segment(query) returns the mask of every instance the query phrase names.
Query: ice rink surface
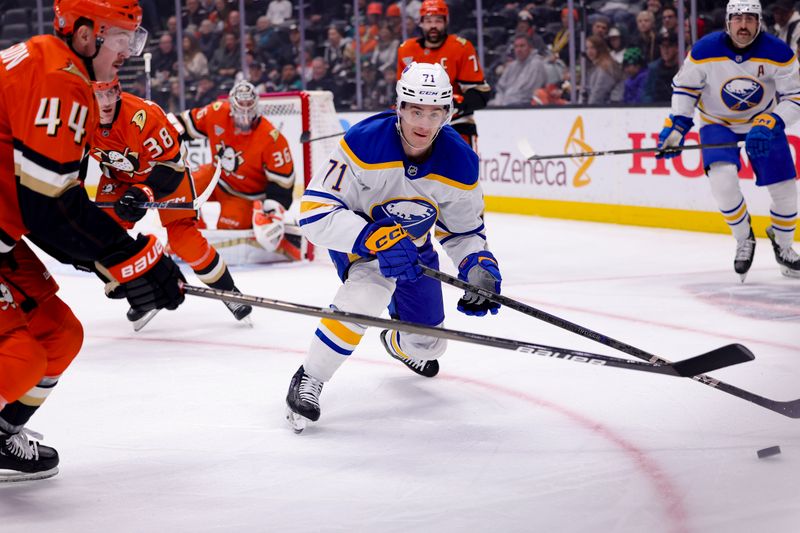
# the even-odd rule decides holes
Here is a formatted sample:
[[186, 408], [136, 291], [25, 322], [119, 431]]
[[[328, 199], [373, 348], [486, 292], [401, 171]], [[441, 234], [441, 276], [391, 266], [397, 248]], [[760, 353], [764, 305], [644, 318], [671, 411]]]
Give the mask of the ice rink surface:
[[[83, 322], [87, 333], [84, 349], [29, 427], [45, 434], [45, 442], [61, 452], [61, 473], [51, 480], [0, 485], [0, 532], [140, 532], [144, 531], [361, 532], [795, 532], [800, 531], [800, 423], [691, 380], [594, 366], [453, 342], [441, 360], [442, 371], [434, 380], [418, 377], [385, 354], [373, 329], [322, 392], [322, 419], [298, 436], [284, 424], [285, 395], [290, 378], [301, 362], [318, 320], [259, 309], [253, 311], [254, 329], [237, 324], [220, 302], [190, 297], [178, 311], [160, 313], [142, 332], [134, 333], [125, 318], [126, 303], [105, 299], [97, 279], [48, 262], [61, 285], [61, 294]], [[759, 238], [753, 270], [743, 286], [731, 269], [735, 242], [728, 236], [491, 214], [487, 215], [488, 240], [502, 267], [504, 294], [669, 359], [683, 359], [737, 341], [753, 350], [757, 360], [711, 374], [716, 378], [770, 398], [788, 400], [800, 397], [800, 281], [781, 278], [767, 239]], [[327, 307], [340, 283], [325, 256], [310, 264], [233, 269], [239, 287], [246, 293]], [[492, 318], [467, 318], [454, 310], [460, 291], [445, 286], [447, 327], [623, 357], [621, 353], [506, 308]], [[779, 444], [783, 454], [758, 460], [757, 449]], [[445, 258], [444, 271], [455, 271]]]

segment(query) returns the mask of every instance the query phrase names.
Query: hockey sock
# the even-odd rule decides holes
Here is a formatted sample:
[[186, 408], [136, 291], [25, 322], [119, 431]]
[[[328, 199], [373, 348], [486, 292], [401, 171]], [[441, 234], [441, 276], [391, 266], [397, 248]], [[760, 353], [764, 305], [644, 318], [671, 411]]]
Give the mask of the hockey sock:
[[0, 412], [0, 430], [8, 434], [16, 434], [22, 429], [35, 412], [42, 404], [58, 382], [59, 376], [54, 377], [44, 377], [36, 385], [17, 400], [6, 405]]
[[735, 165], [728, 163], [715, 163], [710, 166], [707, 173], [713, 196], [724, 219], [731, 229], [733, 236], [740, 241], [748, 238], [750, 231], [750, 218], [745, 200], [742, 195], [738, 180], [738, 172]]
[[354, 350], [360, 342], [367, 328], [351, 323], [346, 323], [327, 318], [320, 321], [304, 364], [306, 370], [308, 374], [322, 381], [328, 381], [339, 367]]
[[220, 276], [216, 281], [210, 282], [205, 282], [208, 286], [215, 289], [222, 290], [230, 291], [236, 289], [233, 279], [227, 266], [223, 263], [224, 270]]
[[770, 207], [771, 223], [774, 230], [775, 238], [776, 243], [783, 248], [790, 247], [793, 242], [796, 225], [798, 201], [796, 181], [792, 179], [766, 186], [772, 198]]

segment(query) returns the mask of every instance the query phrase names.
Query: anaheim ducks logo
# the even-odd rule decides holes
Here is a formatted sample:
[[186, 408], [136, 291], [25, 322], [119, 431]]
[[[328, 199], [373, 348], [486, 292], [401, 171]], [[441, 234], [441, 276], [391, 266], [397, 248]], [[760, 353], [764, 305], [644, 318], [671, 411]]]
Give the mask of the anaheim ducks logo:
[[6, 311], [9, 307], [16, 310], [17, 306], [14, 300], [13, 296], [8, 288], [5, 284], [0, 283], [0, 310]]
[[139, 109], [133, 116], [131, 120], [131, 124], [133, 124], [138, 128], [140, 132], [142, 132], [146, 123], [147, 118], [147, 114], [145, 110]]
[[747, 111], [761, 103], [764, 96], [764, 87], [757, 80], [747, 77], [737, 77], [729, 80], [723, 84], [721, 91], [721, 98], [724, 104], [730, 109], [738, 112]]
[[124, 173], [131, 177], [139, 170], [139, 161], [137, 152], [133, 152], [127, 147], [123, 153], [113, 150], [106, 151], [99, 149], [95, 149], [95, 155], [99, 156], [101, 169], [106, 169]]
[[[228, 146], [223, 142], [221, 142], [215, 146], [215, 158], [220, 161], [222, 169], [232, 176], [244, 162], [241, 151], [236, 151], [232, 146]], [[244, 179], [239, 176], [234, 176], [240, 179]]]

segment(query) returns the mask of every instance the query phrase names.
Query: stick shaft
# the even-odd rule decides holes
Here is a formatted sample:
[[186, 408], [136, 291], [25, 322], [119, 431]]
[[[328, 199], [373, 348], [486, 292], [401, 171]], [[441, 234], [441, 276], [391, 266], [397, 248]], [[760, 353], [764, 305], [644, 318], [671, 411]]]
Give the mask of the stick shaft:
[[342, 136], [346, 133], [344, 132], [340, 132], [338, 133], [312, 138], [307, 139], [305, 138], [301, 138], [301, 143], [309, 143], [330, 138]]
[[584, 152], [568, 154], [534, 155], [528, 157], [527, 159], [532, 161], [539, 160], [593, 157], [611, 155], [619, 155], [662, 152], [667, 153], [678, 152], [690, 150], [729, 148], [739, 147], [743, 146], [743, 141], [730, 143], [712, 144], [686, 145], [667, 150], [661, 150], [656, 147], [648, 148], [639, 148]]

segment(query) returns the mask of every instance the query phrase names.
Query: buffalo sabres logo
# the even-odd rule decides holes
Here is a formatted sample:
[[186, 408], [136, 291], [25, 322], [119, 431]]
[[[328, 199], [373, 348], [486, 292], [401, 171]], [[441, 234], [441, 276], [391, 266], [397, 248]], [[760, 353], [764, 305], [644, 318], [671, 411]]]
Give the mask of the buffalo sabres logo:
[[764, 88], [757, 80], [748, 77], [732, 78], [724, 84], [721, 90], [721, 99], [730, 110], [739, 112], [746, 111], [760, 104], [764, 96]]
[[14, 300], [13, 296], [8, 288], [5, 284], [0, 283], [0, 310], [6, 311], [9, 307], [16, 310], [17, 306]]
[[426, 199], [417, 198], [415, 199], [395, 199], [374, 207], [371, 211], [371, 217], [375, 220], [390, 218], [399, 223], [409, 234], [415, 240], [428, 234], [435, 223], [438, 216], [438, 209]]
[[104, 151], [99, 149], [95, 149], [97, 155], [99, 155], [101, 168], [109, 170], [113, 170], [125, 173], [132, 176], [135, 172], [139, 170], [139, 166], [138, 153], [132, 152], [127, 148], [121, 153], [114, 150]]
[[221, 163], [221, 168], [229, 174], [233, 174], [244, 162], [241, 151], [236, 151], [233, 147], [227, 146], [222, 142], [215, 146], [216, 157]]
[[132, 116], [131, 123], [133, 124], [142, 132], [144, 128], [147, 118], [146, 110], [140, 109]]

